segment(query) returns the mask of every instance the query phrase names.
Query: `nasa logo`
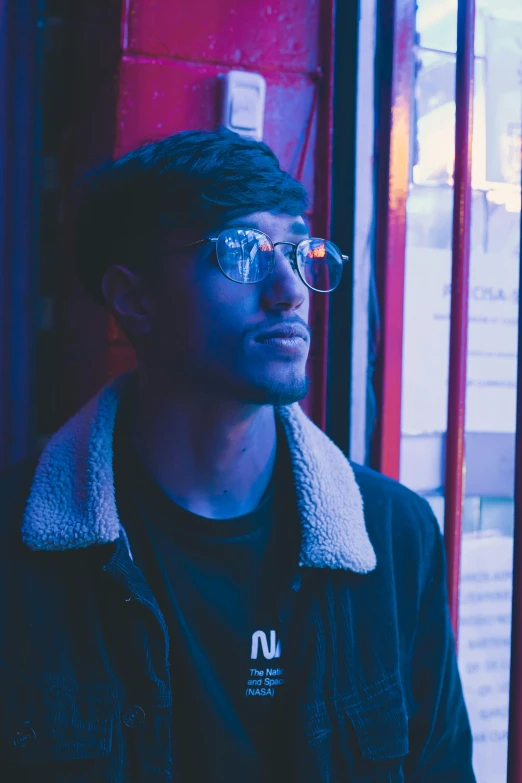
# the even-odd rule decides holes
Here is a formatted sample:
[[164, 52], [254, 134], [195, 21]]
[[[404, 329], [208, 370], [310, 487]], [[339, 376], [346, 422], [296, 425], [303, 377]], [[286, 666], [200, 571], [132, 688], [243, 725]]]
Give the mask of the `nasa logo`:
[[266, 632], [258, 630], [252, 635], [251, 656], [253, 660], [257, 659], [259, 651], [259, 644], [261, 644], [262, 652], [265, 659], [271, 659], [280, 657], [281, 653], [281, 647], [280, 640], [276, 640], [276, 634], [275, 630], [270, 630], [270, 647], [268, 643]]

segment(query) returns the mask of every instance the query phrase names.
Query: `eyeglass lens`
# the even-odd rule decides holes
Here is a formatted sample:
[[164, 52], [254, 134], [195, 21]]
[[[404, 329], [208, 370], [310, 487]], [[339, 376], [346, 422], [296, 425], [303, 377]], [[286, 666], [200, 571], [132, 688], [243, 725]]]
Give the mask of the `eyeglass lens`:
[[334, 290], [340, 282], [343, 266], [342, 255], [335, 245], [327, 240], [313, 238], [302, 242], [298, 245], [297, 254], [297, 259], [301, 275], [305, 282], [311, 289], [321, 292], [328, 292]]
[[261, 281], [270, 273], [273, 262], [273, 247], [270, 241], [261, 233], [251, 229], [237, 229], [220, 232], [217, 243], [217, 256], [221, 269], [228, 278], [237, 282], [252, 283]]
[[[228, 229], [219, 234], [216, 248], [219, 265], [224, 274], [233, 281], [244, 283], [260, 282], [272, 271], [274, 262], [274, 251], [273, 244], [267, 236], [253, 229]], [[316, 291], [325, 292], [333, 290], [338, 284], [341, 278], [343, 264], [341, 254], [334, 244], [326, 240], [314, 238], [299, 243], [296, 255], [300, 274], [307, 286]]]

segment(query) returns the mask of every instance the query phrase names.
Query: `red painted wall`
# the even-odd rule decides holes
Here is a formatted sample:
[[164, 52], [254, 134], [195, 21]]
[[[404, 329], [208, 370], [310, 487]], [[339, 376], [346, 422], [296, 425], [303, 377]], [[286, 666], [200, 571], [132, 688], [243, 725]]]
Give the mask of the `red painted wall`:
[[[329, 231], [331, 151], [331, 96], [333, 29], [332, 0], [191, 0], [187, 2], [172, 0], [123, 0], [121, 12], [121, 51], [116, 76], [114, 155], [118, 156], [148, 140], [156, 139], [183, 129], [216, 127], [219, 120], [219, 77], [231, 69], [245, 69], [260, 72], [267, 82], [264, 140], [274, 149], [285, 169], [302, 180], [310, 196], [310, 217], [314, 233], [325, 236]], [[324, 427], [324, 410], [327, 297], [320, 297], [312, 303], [311, 325], [314, 333], [309, 369], [313, 386], [303, 406]], [[133, 353], [121, 332], [111, 320], [107, 329], [106, 356], [99, 358], [105, 375], [114, 375], [134, 365]], [[83, 383], [75, 380], [74, 385], [86, 399], [90, 391], [92, 371]]]

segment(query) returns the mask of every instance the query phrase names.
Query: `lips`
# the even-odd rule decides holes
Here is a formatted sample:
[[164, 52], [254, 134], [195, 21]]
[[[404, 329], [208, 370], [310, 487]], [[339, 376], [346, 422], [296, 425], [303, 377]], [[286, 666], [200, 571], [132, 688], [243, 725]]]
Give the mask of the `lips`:
[[308, 333], [306, 329], [297, 325], [293, 325], [291, 326], [282, 326], [261, 332], [255, 339], [258, 341], [263, 342], [277, 338], [288, 339], [297, 339], [299, 338], [305, 341], [308, 341]]

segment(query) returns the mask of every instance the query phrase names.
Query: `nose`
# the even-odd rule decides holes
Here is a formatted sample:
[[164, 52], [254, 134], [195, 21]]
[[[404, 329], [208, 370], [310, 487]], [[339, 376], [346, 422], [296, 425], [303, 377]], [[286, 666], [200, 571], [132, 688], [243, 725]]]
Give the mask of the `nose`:
[[281, 244], [274, 248], [274, 267], [272, 273], [264, 280], [263, 297], [268, 309], [287, 310], [300, 310], [300, 314], [304, 319], [308, 314], [309, 290], [299, 277], [296, 267], [295, 256], [295, 248], [288, 244]]

